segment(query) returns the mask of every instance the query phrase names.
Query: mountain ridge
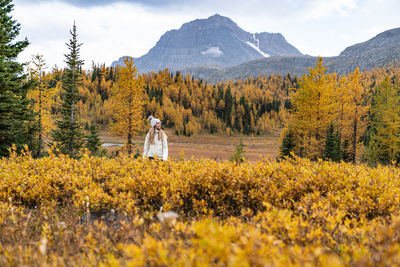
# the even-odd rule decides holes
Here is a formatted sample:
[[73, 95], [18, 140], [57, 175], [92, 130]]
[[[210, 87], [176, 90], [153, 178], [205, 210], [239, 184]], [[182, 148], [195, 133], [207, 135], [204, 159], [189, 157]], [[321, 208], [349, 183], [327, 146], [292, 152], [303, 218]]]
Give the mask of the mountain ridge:
[[[233, 21], [229, 18], [216, 14], [205, 19], [198, 19], [185, 23], [178, 29], [169, 30], [161, 36], [155, 46], [151, 48], [147, 54], [135, 59], [136, 66], [140, 72], [156, 71], [166, 68], [172, 70], [176, 70], [206, 65], [219, 66], [225, 67], [235, 65], [252, 60], [270, 56], [283, 55], [303, 55], [294, 46], [288, 43], [282, 34], [265, 32], [259, 33], [251, 33], [246, 31], [241, 28]], [[112, 66], [123, 65], [123, 56], [117, 61], [113, 62]]]
[[[323, 57], [323, 61], [328, 73], [332, 73], [345, 74], [353, 71], [358, 67], [362, 71], [368, 71], [378, 67], [387, 67], [393, 65], [398, 66], [400, 61], [400, 28], [396, 28], [387, 30], [364, 42], [355, 44], [344, 49], [338, 56], [330, 57]], [[307, 56], [299, 57], [273, 57], [250, 61], [218, 70], [207, 76], [206, 80], [212, 83], [232, 79], [239, 79], [261, 75], [277, 74], [286, 75], [287, 73], [299, 75], [300, 76], [308, 72], [308, 68], [314, 67], [319, 57]], [[196, 77], [202, 75], [193, 71], [190, 74]]]
[[[205, 19], [198, 19], [185, 23], [178, 29], [169, 30], [162, 35], [154, 47], [150, 49], [148, 53], [134, 60], [139, 72], [157, 71], [167, 68], [171, 71], [179, 71], [183, 74], [188, 73], [193, 76], [214, 83], [224, 80], [246, 78], [252, 76], [275, 74], [287, 75], [287, 73], [302, 75], [308, 72], [308, 68], [314, 67], [317, 57], [302, 54], [295, 47], [288, 43], [281, 33], [251, 33], [242, 29], [230, 18], [216, 14]], [[400, 28], [393, 28], [380, 33], [374, 37], [363, 42], [355, 44], [346, 48], [337, 56], [323, 58], [328, 73], [335, 72], [339, 74], [345, 74], [355, 70], [358, 66], [361, 71], [370, 70], [377, 67], [383, 67], [400, 62]], [[113, 66], [123, 63], [123, 56], [118, 61], [113, 62]]]

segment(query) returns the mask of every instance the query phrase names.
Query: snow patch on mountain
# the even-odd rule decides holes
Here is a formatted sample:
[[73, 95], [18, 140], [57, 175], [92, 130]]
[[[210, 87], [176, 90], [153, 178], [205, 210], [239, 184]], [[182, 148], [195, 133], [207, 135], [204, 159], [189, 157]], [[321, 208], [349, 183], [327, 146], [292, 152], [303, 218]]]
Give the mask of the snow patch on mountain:
[[252, 43], [248, 41], [245, 42], [249, 45], [249, 46], [253, 48], [264, 57], [268, 57], [270, 56], [266, 53], [265, 53], [258, 47]]
[[259, 39], [257, 38], [256, 37], [255, 33], [252, 34], [253, 38], [253, 39], [256, 43], [256, 47], [260, 48], [259, 47]]
[[202, 55], [207, 55], [213, 57], [218, 57], [223, 55], [223, 53], [218, 46], [216, 47], [211, 47], [206, 50], [201, 52]]

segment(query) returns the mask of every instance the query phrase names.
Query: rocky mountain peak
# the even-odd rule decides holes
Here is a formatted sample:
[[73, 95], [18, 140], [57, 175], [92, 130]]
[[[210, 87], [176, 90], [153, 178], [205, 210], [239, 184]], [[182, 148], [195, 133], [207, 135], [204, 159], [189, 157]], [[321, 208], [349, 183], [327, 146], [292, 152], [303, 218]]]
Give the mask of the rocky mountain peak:
[[[171, 30], [162, 35], [156, 45], [145, 55], [135, 60], [140, 72], [155, 71], [165, 68], [176, 70], [199, 66], [230, 66], [242, 63], [251, 60], [272, 56], [297, 56], [302, 55], [297, 49], [288, 43], [280, 33], [250, 33], [242, 29], [233, 21], [229, 18], [216, 14], [204, 19], [198, 19], [184, 24], [177, 30]], [[112, 64], [114, 65], [121, 64], [121, 60]]]

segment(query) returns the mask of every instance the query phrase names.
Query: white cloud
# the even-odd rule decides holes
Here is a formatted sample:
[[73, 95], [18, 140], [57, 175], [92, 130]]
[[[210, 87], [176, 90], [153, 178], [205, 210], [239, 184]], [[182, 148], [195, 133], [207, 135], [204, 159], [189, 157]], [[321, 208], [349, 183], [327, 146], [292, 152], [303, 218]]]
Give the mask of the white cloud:
[[357, 0], [331, 0], [327, 1], [315, 0], [313, 1], [308, 1], [305, 7], [305, 18], [308, 19], [317, 20], [325, 17], [334, 15], [345, 16], [349, 15], [351, 10], [357, 7]]
[[182, 24], [198, 18], [205, 18], [216, 13], [229, 17], [243, 29], [250, 32], [281, 32], [287, 41], [296, 47], [303, 53], [312, 55], [331, 56], [337, 55], [348, 46], [371, 38], [380, 32], [392, 28], [399, 27], [398, 12], [400, 8], [400, 1], [396, 0], [279, 0], [230, 0], [168, 1], [168, 4], [157, 5], [158, 1], [154, 0], [152, 5], [143, 5], [124, 2], [86, 7], [68, 4], [59, 0], [45, 0], [41, 2], [26, 0], [15, 0], [14, 16], [22, 26], [21, 37], [27, 36], [31, 44], [20, 56], [21, 61], [29, 60], [32, 54], [42, 53], [50, 66], [56, 65], [63, 66], [64, 54], [68, 52], [65, 44], [70, 37], [69, 31], [75, 19], [80, 41], [84, 43], [81, 50], [82, 58], [86, 61], [85, 68], [89, 68], [92, 61], [109, 64], [121, 56], [127, 55], [138, 57], [148, 52], [166, 31], [180, 28]]
[[66, 44], [70, 37], [69, 31], [72, 27], [74, 20], [76, 21], [79, 42], [83, 43], [81, 50], [82, 57], [85, 61], [85, 66], [89, 67], [92, 61], [110, 64], [121, 56], [126, 55], [138, 57], [146, 53], [155, 44], [162, 34], [171, 29], [180, 27], [182, 23], [186, 22], [191, 19], [184, 14], [167, 13], [163, 14], [153, 13], [141, 6], [127, 3], [116, 3], [111, 5], [86, 8], [77, 7], [59, 1], [43, 2], [39, 4], [23, 4], [15, 6], [14, 16], [21, 25], [21, 37], [27, 37], [32, 44], [19, 56], [21, 61], [30, 60], [32, 54], [43, 54], [50, 66], [55, 65], [64, 66], [64, 54], [68, 52]]

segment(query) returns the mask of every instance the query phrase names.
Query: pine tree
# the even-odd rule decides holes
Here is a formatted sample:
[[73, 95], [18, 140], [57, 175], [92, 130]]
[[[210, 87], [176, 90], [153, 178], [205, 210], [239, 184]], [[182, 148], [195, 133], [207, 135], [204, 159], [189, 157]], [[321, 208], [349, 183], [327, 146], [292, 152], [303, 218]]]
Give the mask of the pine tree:
[[324, 154], [324, 159], [333, 161], [338, 162], [341, 160], [341, 144], [340, 135], [338, 131], [337, 130], [335, 134], [335, 127], [333, 123], [331, 123], [328, 129], [327, 134], [325, 145]]
[[228, 88], [225, 93], [225, 109], [224, 118], [228, 126], [233, 126], [231, 123], [232, 110], [233, 102], [231, 91], [231, 89], [229, 85]]
[[368, 163], [372, 165], [375, 165], [379, 163], [384, 164], [389, 164], [399, 159], [400, 153], [400, 105], [399, 88], [390, 82], [389, 78], [387, 75], [385, 79], [376, 89], [371, 106], [371, 115], [369, 129], [370, 134], [365, 156]]
[[10, 14], [14, 8], [11, 0], [0, 0], [0, 70], [0, 157], [8, 155], [8, 150], [14, 143], [19, 150], [26, 144], [32, 147], [33, 143], [35, 130], [34, 123], [34, 114], [31, 108], [31, 102], [27, 97], [27, 92], [33, 86], [33, 82], [26, 82], [26, 75], [23, 74], [23, 65], [17, 62], [17, 57], [29, 44], [28, 40], [13, 42], [18, 35], [20, 30], [20, 25], [14, 20]]
[[61, 153], [67, 154], [71, 157], [76, 157], [78, 152], [83, 146], [84, 141], [82, 128], [79, 119], [78, 109], [76, 107], [79, 97], [78, 85], [80, 84], [81, 68], [83, 61], [79, 59], [79, 51], [82, 44], [78, 43], [75, 22], [73, 28], [70, 32], [72, 37], [67, 45], [70, 52], [65, 55], [67, 67], [63, 73], [62, 84], [63, 92], [61, 96], [62, 101], [60, 115], [60, 119], [56, 121], [57, 129], [53, 131], [52, 136], [55, 143]]
[[349, 139], [344, 139], [341, 146], [341, 159], [345, 162], [351, 162], [355, 163], [354, 155], [352, 149], [351, 151]]
[[92, 155], [98, 155], [100, 154], [102, 142], [100, 140], [97, 128], [96, 129], [95, 125], [91, 125], [89, 128], [89, 133], [90, 134], [86, 135], [86, 148], [88, 148]]
[[295, 145], [295, 140], [293, 132], [290, 128], [286, 133], [283, 139], [282, 144], [280, 148], [280, 157], [283, 158], [287, 156], [291, 156], [291, 154], [290, 153], [294, 151]]
[[246, 151], [243, 150], [244, 146], [243, 142], [241, 139], [240, 142], [236, 147], [234, 153], [230, 158], [230, 161], [236, 162], [237, 163], [244, 162], [245, 158], [246, 160], [245, 153]]

